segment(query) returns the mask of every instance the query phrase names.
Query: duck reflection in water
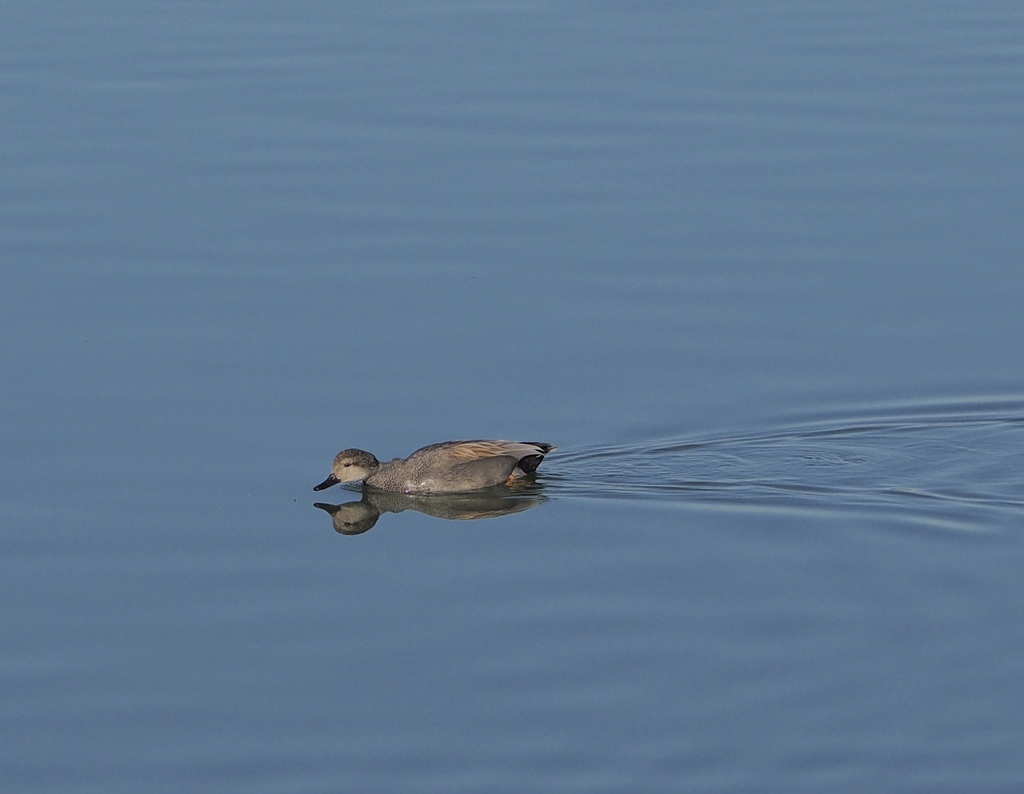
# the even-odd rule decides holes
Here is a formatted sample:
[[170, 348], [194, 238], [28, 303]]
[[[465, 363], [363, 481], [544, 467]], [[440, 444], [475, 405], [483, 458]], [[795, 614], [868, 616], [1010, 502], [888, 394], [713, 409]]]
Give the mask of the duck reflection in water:
[[473, 520], [496, 517], [524, 511], [546, 501], [536, 485], [516, 493], [511, 493], [506, 490], [491, 492], [480, 491], [469, 493], [434, 495], [414, 495], [372, 490], [363, 491], [361, 500], [338, 504], [314, 503], [314, 507], [321, 509], [331, 515], [335, 531], [344, 535], [357, 535], [372, 529], [383, 513], [398, 513], [410, 509], [436, 517], [455, 520]]

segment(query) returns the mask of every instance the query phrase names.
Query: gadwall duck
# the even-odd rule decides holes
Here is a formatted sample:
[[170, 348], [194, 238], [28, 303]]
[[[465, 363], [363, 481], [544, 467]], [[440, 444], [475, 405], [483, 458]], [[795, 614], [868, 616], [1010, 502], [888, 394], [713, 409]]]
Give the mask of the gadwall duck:
[[345, 449], [335, 457], [331, 474], [313, 490], [319, 491], [340, 483], [363, 481], [364, 485], [377, 490], [408, 493], [446, 493], [472, 491], [513, 482], [535, 472], [546, 454], [555, 449], [554, 445], [541, 442], [521, 442], [497, 440], [446, 441], [423, 447], [404, 459], [398, 458], [381, 464], [372, 453], [357, 449]]

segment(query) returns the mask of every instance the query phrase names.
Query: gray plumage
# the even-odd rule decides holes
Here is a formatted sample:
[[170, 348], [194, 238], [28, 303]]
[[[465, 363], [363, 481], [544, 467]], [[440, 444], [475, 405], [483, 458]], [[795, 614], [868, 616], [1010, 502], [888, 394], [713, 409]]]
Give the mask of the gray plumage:
[[556, 448], [545, 442], [521, 442], [497, 440], [445, 441], [418, 449], [407, 458], [397, 458], [381, 464], [372, 453], [357, 449], [345, 449], [335, 457], [331, 473], [326, 480], [313, 488], [318, 491], [339, 483], [363, 481], [365, 486], [378, 490], [408, 493], [446, 493], [472, 491], [513, 482], [534, 473], [546, 454]]

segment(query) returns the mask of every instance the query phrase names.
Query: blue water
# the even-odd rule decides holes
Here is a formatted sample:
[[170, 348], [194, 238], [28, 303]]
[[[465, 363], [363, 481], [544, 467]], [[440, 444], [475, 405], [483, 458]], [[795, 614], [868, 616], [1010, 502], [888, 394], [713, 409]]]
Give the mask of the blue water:
[[[1018, 791], [1024, 783], [1024, 640], [1018, 613], [1024, 578], [1024, 225], [1024, 8], [1012, 2], [614, 4], [474, 3], [141, 5], [104, 0], [84, 5], [9, 3], [0, 12], [0, 444], [0, 780], [18, 792], [219, 791]], [[387, 459], [435, 441], [486, 436], [554, 442], [534, 484], [486, 499], [381, 500], [348, 488], [313, 494], [339, 448], [358, 446]]]

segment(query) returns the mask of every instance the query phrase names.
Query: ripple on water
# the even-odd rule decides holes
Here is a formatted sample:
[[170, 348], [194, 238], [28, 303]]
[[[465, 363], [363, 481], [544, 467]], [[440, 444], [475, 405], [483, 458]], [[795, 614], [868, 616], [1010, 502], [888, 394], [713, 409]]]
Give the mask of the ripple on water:
[[822, 417], [797, 419], [764, 432], [737, 433], [707, 438], [670, 439], [615, 446], [592, 446], [562, 451], [545, 481], [550, 492], [573, 496], [700, 502], [746, 509], [758, 506], [879, 514], [946, 527], [976, 529], [1024, 517], [1024, 399], [903, 404]]

